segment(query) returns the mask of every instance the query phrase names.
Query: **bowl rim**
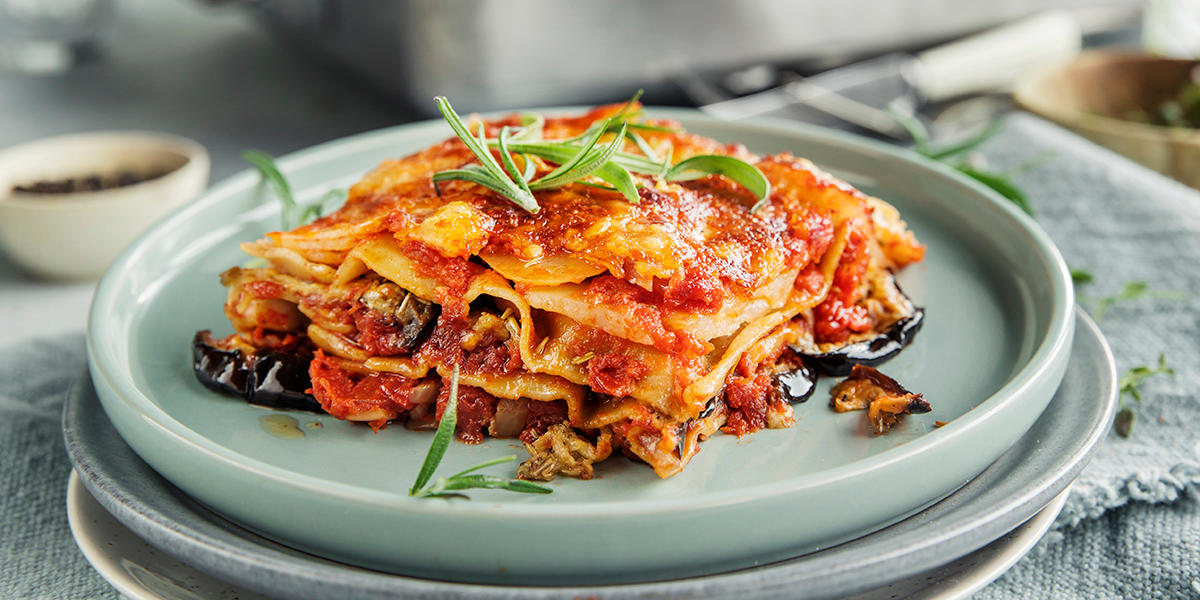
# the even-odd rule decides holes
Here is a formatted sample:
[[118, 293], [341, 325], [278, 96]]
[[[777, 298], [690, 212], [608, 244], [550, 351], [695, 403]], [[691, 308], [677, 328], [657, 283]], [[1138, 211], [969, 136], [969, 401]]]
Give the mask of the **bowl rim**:
[[[191, 215], [256, 182], [256, 173], [248, 168], [215, 185], [203, 196], [145, 232], [120, 255], [100, 281], [90, 309], [87, 330], [87, 350], [92, 377], [99, 389], [105, 388], [150, 426], [156, 438], [185, 446], [188, 452], [204, 455], [227, 468], [250, 473], [301, 494], [314, 494], [355, 503], [402, 510], [415, 515], [512, 515], [570, 519], [657, 514], [679, 508], [677, 499], [644, 500], [617, 510], [605, 504], [503, 503], [429, 503], [393, 493], [323, 479], [292, 471], [237, 453], [195, 432], [169, 414], [138, 387], [126, 366], [132, 357], [117, 354], [101, 340], [120, 333], [109, 316], [117, 307], [114, 300], [130, 283], [123, 280], [153, 240], [174, 223], [189, 219]], [[994, 393], [948, 425], [871, 457], [865, 472], [878, 472], [920, 453], [933, 443], [949, 443], [949, 438], [970, 438], [986, 430], [988, 419], [1043, 382], [1069, 357], [1074, 321], [1074, 294], [1067, 264], [1049, 237], [1033, 219], [989, 188], [943, 164], [886, 143], [845, 132], [781, 119], [758, 119], [730, 124], [692, 109], [646, 107], [650, 116], [689, 121], [732, 125], [747, 130], [800, 139], [813, 140], [861, 153], [867, 152], [946, 179], [974, 194], [988, 214], [1014, 220], [1028, 242], [1038, 249], [1052, 292], [1045, 328], [1025, 363]], [[319, 144], [276, 159], [282, 172], [287, 173], [388, 140], [400, 132], [415, 135], [451, 132], [442, 119], [432, 119], [371, 131]], [[786, 481], [769, 482], [754, 487], [713, 493], [687, 503], [690, 510], [734, 505], [750, 498], [777, 497], [863, 475], [861, 460]], [[527, 109], [547, 114], [577, 113], [589, 107], [572, 106]], [[521, 111], [504, 111], [485, 115], [508, 114]]]
[[0, 206], [5, 205], [35, 210], [60, 210], [86, 206], [113, 204], [128, 199], [130, 194], [143, 191], [154, 186], [168, 185], [198, 170], [207, 173], [210, 167], [210, 157], [206, 148], [195, 140], [171, 133], [143, 130], [97, 130], [45, 137], [27, 141], [0, 150], [0, 165], [35, 147], [71, 144], [95, 144], [99, 142], [114, 142], [127, 144], [129, 148], [152, 149], [173, 153], [183, 158], [184, 162], [175, 168], [157, 177], [118, 187], [99, 190], [41, 194], [15, 191], [6, 184], [7, 189], [0, 189]]
[[1046, 100], [1036, 91], [1062, 75], [1069, 69], [1088, 62], [1118, 59], [1136, 60], [1141, 59], [1167, 62], [1190, 63], [1200, 69], [1200, 59], [1161, 57], [1133, 50], [1089, 50], [1081, 53], [1072, 61], [1047, 65], [1030, 70], [1020, 77], [1013, 87], [1012, 98], [1023, 109], [1066, 125], [1112, 135], [1118, 135], [1150, 142], [1174, 142], [1200, 145], [1200, 128], [1193, 129], [1144, 123], [1102, 114], [1067, 108]]

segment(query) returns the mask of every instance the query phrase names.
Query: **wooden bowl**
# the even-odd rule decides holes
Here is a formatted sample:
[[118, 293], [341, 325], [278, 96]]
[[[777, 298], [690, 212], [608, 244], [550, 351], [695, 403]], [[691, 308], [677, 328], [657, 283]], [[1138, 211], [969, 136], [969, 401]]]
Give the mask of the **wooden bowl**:
[[1102, 51], [1088, 51], [1069, 63], [1038, 69], [1024, 75], [1015, 85], [1014, 98], [1021, 107], [1046, 118], [1157, 171], [1168, 175], [1192, 187], [1200, 189], [1200, 130], [1161, 126], [1129, 120], [1128, 115], [1138, 110], [1153, 111], [1158, 104], [1178, 94], [1200, 61], [1159, 57], [1138, 53]]

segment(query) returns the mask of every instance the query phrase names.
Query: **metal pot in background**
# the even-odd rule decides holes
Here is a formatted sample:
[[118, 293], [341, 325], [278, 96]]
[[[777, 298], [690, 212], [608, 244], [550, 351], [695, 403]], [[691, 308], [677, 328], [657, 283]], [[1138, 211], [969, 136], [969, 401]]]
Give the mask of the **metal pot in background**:
[[434, 113], [433, 95], [449, 95], [460, 109], [468, 111], [622, 100], [640, 86], [650, 94], [672, 87], [671, 78], [688, 73], [734, 69], [752, 64], [806, 61], [846, 62], [850, 58], [948, 39], [1051, 8], [1133, 7], [1137, 0], [1023, 0], [965, 3], [958, 0], [907, 0], [902, 2], [799, 0], [609, 0], [601, 2], [577, 0], [399, 0], [392, 2], [363, 2], [351, 0], [260, 0], [244, 4], [277, 32], [360, 75], [425, 115]]

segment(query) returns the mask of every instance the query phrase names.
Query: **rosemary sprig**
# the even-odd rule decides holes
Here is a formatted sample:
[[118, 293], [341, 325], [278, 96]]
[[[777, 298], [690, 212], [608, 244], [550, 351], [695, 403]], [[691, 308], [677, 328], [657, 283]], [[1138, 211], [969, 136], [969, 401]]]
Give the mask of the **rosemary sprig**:
[[473, 137], [445, 97], [435, 97], [438, 108], [455, 133], [475, 156], [480, 163], [437, 173], [433, 177], [434, 184], [448, 180], [458, 179], [481, 185], [499, 193], [531, 213], [536, 213], [540, 208], [527, 186], [520, 186], [504, 172], [491, 153], [486, 142], [483, 125], [479, 123], [478, 138]]
[[1174, 376], [1176, 371], [1166, 365], [1165, 354], [1160, 353], [1156, 368], [1141, 366], [1132, 367], [1123, 374], [1118, 383], [1121, 407], [1114, 421], [1114, 429], [1122, 438], [1127, 438], [1131, 435], [1133, 426], [1136, 420], [1136, 412], [1129, 406], [1125, 404], [1124, 397], [1127, 394], [1131, 396], [1138, 402], [1142, 401], [1139, 388], [1145, 380], [1151, 377], [1162, 374]]
[[272, 156], [259, 150], [246, 150], [241, 153], [242, 158], [253, 165], [258, 171], [262, 181], [270, 187], [282, 204], [281, 213], [281, 231], [288, 231], [309, 223], [322, 215], [325, 206], [335, 201], [344, 201], [348, 192], [343, 189], [331, 189], [315, 202], [308, 204], [301, 204], [297, 202], [289, 182], [281, 172]]
[[[540, 114], [522, 116], [522, 127], [513, 133], [504, 127], [495, 141], [485, 138], [482, 123], [477, 136], [472, 136], [444, 96], [437, 98], [438, 107], [456, 134], [478, 159], [479, 163], [436, 173], [433, 178], [435, 185], [441, 181], [462, 180], [481, 185], [498, 193], [532, 213], [541, 210], [532, 192], [559, 188], [574, 183], [603, 187], [585, 180], [589, 177], [600, 179], [631, 203], [639, 203], [637, 175], [669, 181], [680, 181], [712, 175], [723, 175], [753, 193], [757, 199], [750, 211], [757, 211], [766, 204], [770, 193], [770, 183], [757, 167], [733, 157], [713, 155], [696, 156], [672, 165], [673, 148], [668, 148], [667, 157], [661, 157], [637, 131], [675, 131], [668, 128], [634, 123], [642, 111], [635, 106], [640, 92], [612, 117], [595, 123], [580, 135], [573, 138], [549, 141], [542, 138], [545, 120]], [[514, 154], [523, 157], [528, 168], [531, 164], [527, 157], [534, 156], [558, 166], [535, 181], [533, 169], [518, 171], [512, 158]], [[626, 140], [631, 140], [642, 154], [621, 151]], [[502, 169], [490, 150], [496, 150], [504, 164]], [[605, 135], [613, 135], [609, 141], [601, 143]]]
[[737, 182], [756, 196], [757, 200], [750, 210], [756, 212], [767, 204], [771, 186], [764, 174], [756, 167], [733, 157], [721, 155], [699, 155], [683, 160], [669, 169], [663, 178], [669, 181], [694, 179], [713, 174], [719, 174]]
[[994, 122], [978, 133], [956, 143], [938, 149], [931, 145], [929, 132], [921, 121], [914, 116], [890, 107], [886, 112], [907, 131], [914, 143], [914, 150], [924, 156], [945, 163], [958, 171], [992, 189], [1017, 206], [1028, 215], [1034, 216], [1033, 208], [1024, 192], [1012, 180], [1009, 173], [995, 172], [975, 167], [960, 159], [962, 155], [974, 149], [999, 131], [999, 122]]
[[545, 494], [552, 493], [552, 488], [528, 481], [471, 473], [487, 467], [515, 460], [515, 455], [497, 458], [476, 465], [447, 477], [440, 477], [432, 484], [426, 487], [443, 458], [453, 438], [457, 422], [457, 405], [459, 370], [457, 364], [452, 372], [449, 396], [440, 421], [425, 460], [409, 492], [410, 497], [466, 497], [459, 491], [470, 489], [502, 489], [515, 492]]

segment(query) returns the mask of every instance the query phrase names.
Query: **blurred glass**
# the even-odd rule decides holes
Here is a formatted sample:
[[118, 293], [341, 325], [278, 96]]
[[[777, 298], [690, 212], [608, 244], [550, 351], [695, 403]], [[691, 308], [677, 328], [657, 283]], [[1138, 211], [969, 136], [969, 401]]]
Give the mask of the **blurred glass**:
[[0, 68], [29, 73], [49, 74], [67, 71], [84, 55], [102, 28], [109, 23], [112, 11], [112, 0], [0, 0]]

